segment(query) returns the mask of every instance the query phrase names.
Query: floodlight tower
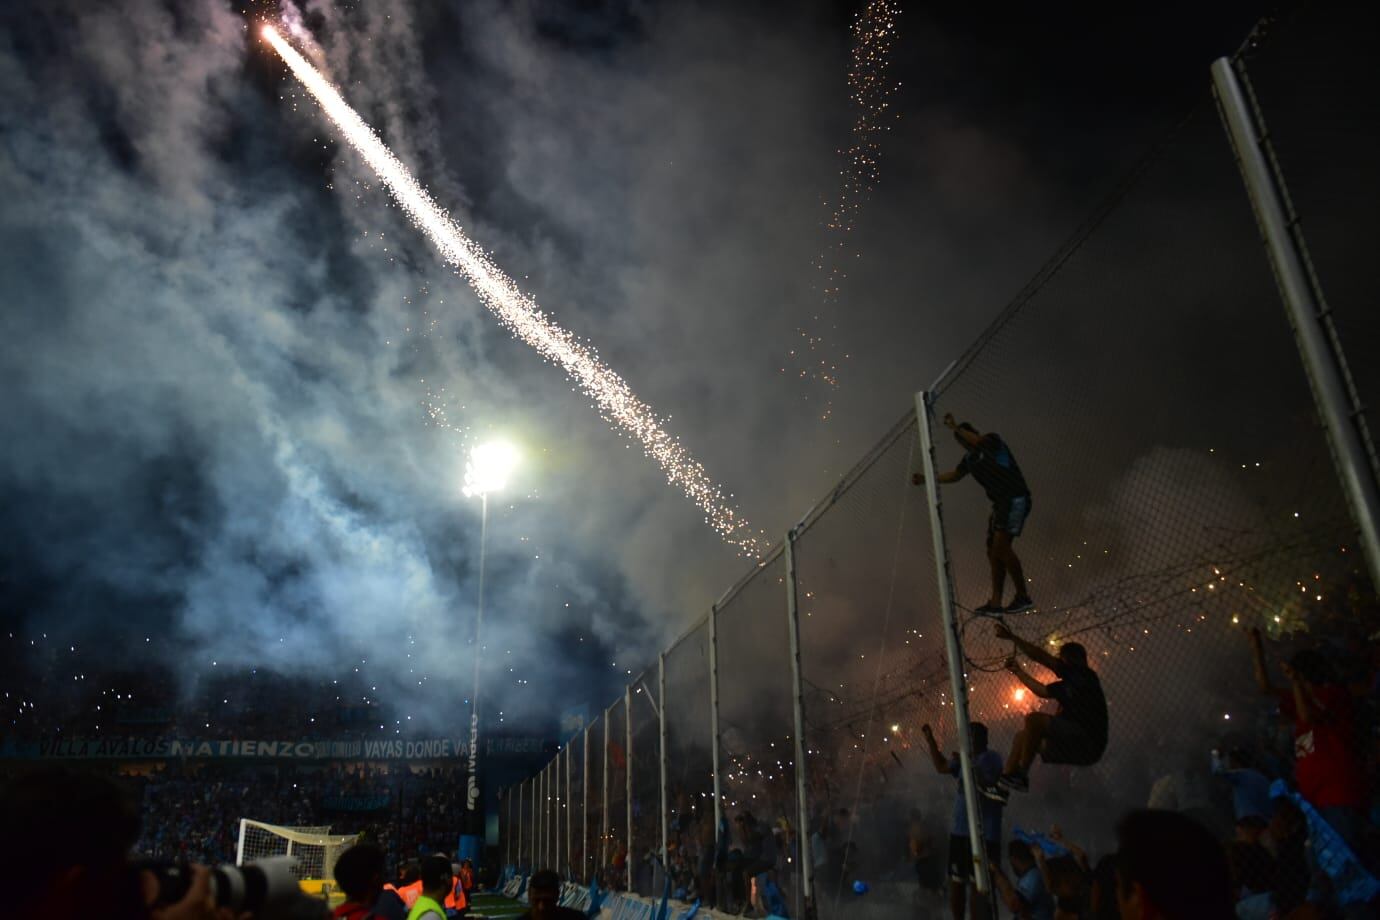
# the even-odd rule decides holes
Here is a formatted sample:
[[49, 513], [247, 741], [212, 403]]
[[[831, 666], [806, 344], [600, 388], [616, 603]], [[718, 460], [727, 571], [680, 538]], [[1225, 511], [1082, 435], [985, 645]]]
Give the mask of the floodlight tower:
[[481, 501], [481, 532], [477, 608], [474, 641], [474, 684], [472, 693], [467, 801], [467, 833], [462, 840], [461, 858], [468, 858], [479, 864], [484, 850], [485, 818], [478, 779], [482, 637], [485, 564], [487, 536], [487, 499], [489, 494], [503, 489], [519, 459], [517, 449], [505, 441], [489, 441], [472, 449], [466, 468], [463, 491], [466, 497], [478, 496]]

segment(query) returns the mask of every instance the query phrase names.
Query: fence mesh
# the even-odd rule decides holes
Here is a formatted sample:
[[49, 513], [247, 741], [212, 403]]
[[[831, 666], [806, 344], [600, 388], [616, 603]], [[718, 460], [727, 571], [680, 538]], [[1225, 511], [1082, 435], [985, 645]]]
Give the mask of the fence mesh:
[[660, 760], [658, 681], [657, 669], [653, 667], [634, 683], [631, 700], [632, 746], [630, 759], [632, 779], [632, 808], [633, 822], [630, 889], [641, 895], [660, 895], [663, 876], [659, 869], [660, 847]]
[[714, 890], [714, 807], [708, 623], [706, 619], [666, 653], [668, 784], [668, 843], [670, 868], [673, 875], [673, 892], [688, 900], [700, 899], [711, 904]]
[[627, 890], [628, 841], [627, 828], [627, 709], [624, 701], [620, 700], [606, 712], [609, 728], [608, 740], [606, 813], [605, 818], [607, 829], [603, 860], [604, 884], [613, 890]]
[[[924, 492], [909, 481], [919, 459], [913, 414], [891, 433], [836, 494], [826, 512], [809, 521], [796, 540], [802, 662], [807, 733], [811, 847], [816, 868], [814, 886], [820, 917], [905, 915], [915, 907], [917, 865], [929, 889], [937, 887], [952, 805], [953, 782], [933, 771], [921, 740], [921, 725], [929, 721], [951, 738], [947, 707], [950, 693], [938, 607], [928, 513]], [[852, 885], [859, 880], [870, 887], [865, 900], [855, 896]]]
[[[730, 822], [731, 837], [716, 903], [731, 911], [742, 907], [765, 882], [778, 886], [787, 905], [798, 911], [801, 894], [798, 873], [774, 828], [790, 835], [798, 823], [795, 793], [792, 690], [785, 579], [785, 558], [779, 555], [762, 567], [715, 609], [719, 674], [719, 708], [722, 808]], [[764, 877], [758, 870], [765, 864], [773, 867], [774, 873]], [[758, 907], [765, 907], [766, 892], [757, 891]]]
[[589, 746], [587, 787], [588, 793], [588, 804], [586, 814], [586, 856], [581, 881], [587, 883], [603, 865], [605, 837], [604, 833], [605, 797], [605, 748], [606, 714], [600, 713], [591, 724], [586, 735]]
[[[944, 498], [974, 719], [984, 722], [1002, 756], [1020, 740], [1057, 764], [1035, 762], [1029, 773], [1030, 788], [1007, 807], [1009, 832], [1060, 830], [1092, 855], [1113, 852], [1114, 815], [1148, 805], [1190, 813], [1225, 843], [1243, 809], [1216, 788], [1210, 751], [1238, 750], [1239, 766], [1287, 775], [1292, 737], [1279, 731], [1278, 703], [1255, 687], [1249, 634], [1258, 628], [1275, 657], [1339, 632], [1360, 554], [1277, 293], [1214, 108], [1203, 104], [1094, 236], [976, 351], [944, 387], [934, 412], [1001, 435], [978, 448], [999, 464], [1006, 449], [1017, 458], [1032, 497], [1022, 510], [1022, 485], [1006, 470], [986, 494], [973, 481], [946, 486]], [[994, 599], [993, 571], [1014, 571], [990, 560], [991, 519], [999, 530], [1026, 527], [1013, 542], [1036, 606], [1004, 622], [1028, 647], [998, 637], [999, 618], [981, 613], [982, 604], [1014, 602], [1016, 586]], [[1065, 642], [1081, 644], [1105, 695], [1106, 725], [1098, 711], [1097, 688], [1076, 664], [1050, 669]], [[955, 468], [965, 450], [936, 427], [941, 468]], [[1083, 694], [1077, 701], [1038, 699], [1054, 681]], [[1071, 896], [1085, 897], [1085, 873], [1068, 873]], [[1062, 709], [1076, 713], [1044, 728], [1043, 715]], [[1047, 735], [1073, 727], [1072, 739]], [[1014, 753], [1005, 770], [1021, 772]]]
[[1370, 359], [1365, 346], [1380, 337], [1380, 316], [1372, 307], [1380, 298], [1380, 272], [1373, 257], [1370, 228], [1380, 210], [1380, 175], [1374, 167], [1375, 126], [1380, 123], [1380, 74], [1370, 62], [1380, 32], [1373, 21], [1358, 22], [1323, 3], [1312, 3], [1264, 27], [1261, 41], [1249, 43], [1244, 54], [1246, 67], [1297, 212], [1340, 337], [1347, 348], [1350, 367], [1373, 431], [1380, 399], [1380, 364]]
[[[1146, 806], [1185, 814], [1219, 841], [1228, 860], [1230, 896], [1282, 917], [1309, 900], [1323, 911], [1358, 911], [1375, 898], [1376, 681], [1380, 613], [1270, 266], [1213, 99], [1205, 92], [1196, 108], [943, 378], [925, 418], [908, 412], [794, 534], [807, 819], [801, 827], [794, 754], [795, 696], [786, 588], [788, 554], [778, 549], [727, 595], [707, 620], [666, 652], [667, 829], [673, 893], [721, 909], [805, 916], [801, 842], [807, 841], [815, 911], [820, 918], [945, 916], [973, 870], [954, 752], [959, 748], [927, 495], [912, 479], [922, 469], [917, 425], [932, 426], [963, 673], [973, 722], [982, 827], [1000, 899], [1020, 909], [1017, 877], [1031, 873], [1069, 915], [1109, 916], [1119, 816]], [[1249, 48], [1247, 67], [1363, 398], [1380, 399], [1380, 374], [1362, 349], [1376, 339], [1380, 278], [1363, 227], [1380, 198], [1362, 114], [1376, 111], [1375, 72], [1364, 64], [1370, 40], [1307, 9]], [[587, 846], [608, 887], [661, 894], [647, 857], [661, 846], [659, 737], [655, 672], [632, 684], [632, 751], [622, 700], [590, 728]], [[711, 644], [717, 649], [718, 738], [713, 735]], [[714, 826], [715, 772], [724, 822]], [[633, 827], [627, 825], [630, 762]]]
[[569, 820], [567, 829], [565, 849], [567, 858], [562, 868], [567, 878], [583, 881], [585, 873], [584, 864], [587, 828], [585, 822], [586, 795], [584, 765], [587, 752], [587, 734], [582, 730], [569, 739], [568, 746], [570, 762], [568, 807]]

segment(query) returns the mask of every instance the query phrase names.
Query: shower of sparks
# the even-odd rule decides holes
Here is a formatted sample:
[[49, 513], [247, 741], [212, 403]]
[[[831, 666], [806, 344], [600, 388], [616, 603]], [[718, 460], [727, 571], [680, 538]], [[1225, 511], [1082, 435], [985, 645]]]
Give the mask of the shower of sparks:
[[663, 426], [653, 410], [633, 393], [626, 382], [604, 363], [594, 348], [558, 325], [493, 262], [436, 203], [385, 144], [311, 64], [267, 24], [262, 33], [352, 147], [365, 159], [415, 225], [430, 239], [445, 260], [464, 276], [482, 302], [514, 336], [526, 342], [547, 360], [557, 363], [593, 402], [604, 419], [638, 440], [646, 453], [661, 467], [670, 483], [679, 487], [705, 514], [707, 523], [728, 543], [745, 555], [759, 557], [768, 544], [736, 510], [698, 461]]
[[831, 356], [826, 346], [826, 335], [837, 331], [836, 310], [847, 271], [851, 235], [864, 202], [874, 189], [880, 176], [879, 163], [882, 136], [891, 130], [890, 97], [901, 85], [889, 77], [892, 46], [897, 33], [896, 20], [900, 13], [899, 0], [871, 0], [856, 15], [851, 29], [852, 47], [848, 79], [850, 102], [855, 112], [851, 146], [841, 152], [840, 186], [826, 225], [828, 242], [815, 266], [822, 276], [821, 304], [809, 323], [796, 329], [800, 341], [790, 354], [798, 367], [799, 378], [824, 384], [828, 391], [820, 418], [827, 421], [832, 413], [832, 393], [839, 385], [839, 363], [850, 356]]

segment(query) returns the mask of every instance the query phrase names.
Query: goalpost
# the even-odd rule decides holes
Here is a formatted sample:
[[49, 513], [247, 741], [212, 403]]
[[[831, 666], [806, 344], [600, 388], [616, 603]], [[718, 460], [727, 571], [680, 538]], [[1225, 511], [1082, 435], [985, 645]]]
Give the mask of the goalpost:
[[247, 819], [240, 819], [235, 865], [242, 865], [265, 857], [288, 855], [296, 858], [294, 873], [298, 879], [330, 880], [338, 854], [358, 842], [359, 834], [330, 835], [330, 826], [298, 827], [285, 827]]

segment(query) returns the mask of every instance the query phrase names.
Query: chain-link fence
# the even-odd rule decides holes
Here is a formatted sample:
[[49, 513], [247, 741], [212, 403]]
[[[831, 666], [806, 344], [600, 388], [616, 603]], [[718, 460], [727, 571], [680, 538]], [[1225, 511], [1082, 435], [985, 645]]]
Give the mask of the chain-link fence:
[[[795, 529], [591, 727], [586, 812], [591, 859], [569, 865], [580, 882], [597, 866], [603, 886], [785, 916], [867, 917], [942, 916], [986, 887], [1015, 911], [1060, 908], [1066, 916], [1116, 916], [1115, 877], [1140, 871], [1139, 824], [1118, 819], [1146, 807], [1180, 816], [1153, 828], [1158, 858], [1181, 860], [1176, 888], [1284, 915], [1309, 901], [1322, 911], [1365, 912], [1377, 893], [1374, 806], [1379, 612], [1367, 563], [1365, 488], [1343, 489], [1347, 445], [1327, 407], [1326, 362], [1344, 383], [1341, 418], [1357, 432], [1373, 489], [1374, 461], [1355, 396], [1374, 386], [1376, 264], [1361, 240], [1342, 239], [1362, 221], [1318, 160], [1336, 154], [1364, 202], [1380, 189], [1368, 154], [1340, 141], [1338, 108], [1319, 126], [1343, 151], [1309, 133], [1318, 119], [1289, 77], [1323, 46], [1306, 19], [1275, 58], [1258, 35], [1197, 106], [917, 404]], [[1274, 143], [1304, 219], [1316, 209], [1326, 247], [1319, 279], [1343, 292], [1322, 365], [1305, 345], [1309, 324], [1330, 325], [1287, 197], [1279, 227], [1267, 215], [1277, 177], [1243, 190], [1257, 150], [1269, 161]], [[1233, 72], [1260, 143], [1227, 142]], [[1356, 387], [1336, 358], [1341, 339], [1364, 361]], [[1254, 100], [1270, 120], [1272, 96], [1293, 131], [1266, 133]], [[1305, 284], [1291, 291], [1289, 249], [1300, 256]], [[1310, 293], [1312, 314], [1283, 308]]]

